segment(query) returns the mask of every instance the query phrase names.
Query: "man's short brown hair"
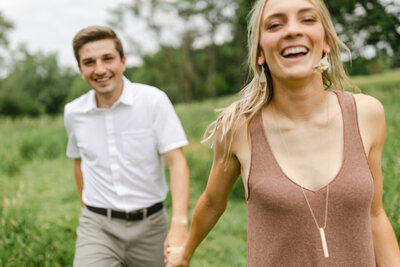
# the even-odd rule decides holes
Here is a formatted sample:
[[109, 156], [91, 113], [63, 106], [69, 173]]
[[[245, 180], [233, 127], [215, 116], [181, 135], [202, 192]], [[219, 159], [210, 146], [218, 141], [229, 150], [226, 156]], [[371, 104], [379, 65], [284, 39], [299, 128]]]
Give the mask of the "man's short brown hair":
[[73, 46], [74, 54], [79, 66], [80, 66], [80, 59], [79, 50], [86, 44], [90, 42], [107, 39], [111, 39], [115, 43], [115, 47], [119, 54], [122, 60], [124, 54], [123, 47], [121, 41], [113, 30], [107, 27], [101, 26], [89, 26], [79, 31], [75, 36], [73, 40]]

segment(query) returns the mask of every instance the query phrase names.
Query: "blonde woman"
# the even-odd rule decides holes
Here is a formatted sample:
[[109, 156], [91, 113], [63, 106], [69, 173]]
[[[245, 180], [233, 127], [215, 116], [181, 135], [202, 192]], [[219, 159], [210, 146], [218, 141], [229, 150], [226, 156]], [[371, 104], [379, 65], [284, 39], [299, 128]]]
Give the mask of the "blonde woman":
[[259, 0], [254, 5], [249, 27], [249, 62], [253, 79], [242, 91], [240, 99], [221, 112], [209, 137], [214, 139], [214, 160], [206, 189], [196, 206], [188, 239], [184, 248], [170, 248], [168, 266], [188, 266], [196, 248], [214, 226], [225, 209], [230, 191], [241, 173], [245, 188], [248, 214], [248, 266], [400, 266], [400, 255], [396, 237], [382, 205], [382, 188], [381, 155], [385, 137], [385, 122], [383, 106], [374, 98], [366, 95], [343, 92], [342, 82], [346, 82], [357, 89], [346, 75], [340, 60], [340, 48], [348, 50], [338, 38], [323, 0]]

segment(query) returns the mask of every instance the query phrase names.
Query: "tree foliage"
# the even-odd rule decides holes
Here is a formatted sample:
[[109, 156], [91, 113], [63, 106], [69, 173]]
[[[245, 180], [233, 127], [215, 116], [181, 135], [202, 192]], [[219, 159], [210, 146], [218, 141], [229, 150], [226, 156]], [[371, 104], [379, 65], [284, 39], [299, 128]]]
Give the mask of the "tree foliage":
[[[64, 104], [69, 94], [73, 78], [78, 75], [69, 68], [60, 68], [57, 59], [56, 54], [43, 55], [42, 53], [32, 54], [27, 51], [23, 51], [23, 58], [17, 61], [14, 65], [8, 77], [1, 82], [1, 90], [5, 96], [7, 91], [13, 92], [10, 96], [14, 95], [14, 99], [21, 99], [24, 106], [30, 105], [34, 110], [20, 109], [22, 114], [29, 113], [33, 115], [38, 115], [43, 111], [49, 114], [56, 114], [62, 111]], [[9, 107], [3, 105], [0, 109], [5, 114], [10, 113]], [[17, 102], [11, 107], [19, 106], [22, 104]]]
[[378, 57], [381, 55], [388, 55], [393, 58], [392, 67], [400, 67], [400, 8], [399, 4], [391, 0], [387, 1], [381, 0], [337, 0], [333, 1], [325, 1], [331, 13], [337, 27], [336, 28], [340, 37], [351, 49], [356, 57], [372, 57], [365, 52], [366, 48], [370, 48], [376, 54], [372, 56]]
[[7, 34], [10, 30], [14, 28], [13, 23], [5, 18], [0, 10], [0, 46], [4, 46], [8, 45], [8, 41]]
[[[8, 32], [12, 30], [14, 27], [13, 23], [4, 17], [1, 11], [0, 12], [0, 48], [2, 48], [6, 50], [8, 47]], [[2, 66], [3, 60], [4, 60], [2, 55], [0, 53], [0, 67]]]
[[[167, 81], [161, 88], [171, 87], [175, 95], [178, 91], [183, 101], [191, 101], [198, 95], [196, 87], [198, 83], [202, 82], [202, 90], [208, 91], [208, 96], [215, 98], [217, 94], [217, 58], [217, 48], [221, 35], [232, 36], [234, 15], [238, 7], [238, 0], [221, 0], [217, 1], [209, 0], [186, 0], [158, 1], [133, 0], [128, 4], [123, 4], [114, 10], [115, 19], [112, 24], [128, 35], [129, 28], [124, 25], [127, 17], [144, 22], [146, 31], [159, 48], [153, 59], [143, 54], [141, 39], [129, 39], [136, 52], [140, 54], [144, 61], [144, 65], [159, 58], [156, 65], [159, 71], [146, 69], [151, 76], [157, 73], [168, 73], [166, 79], [159, 77], [158, 81]], [[173, 33], [175, 37], [172, 46], [166, 35]], [[169, 79], [174, 79], [172, 86], [168, 83]], [[174, 25], [179, 29], [174, 31]], [[199, 67], [201, 61], [203, 65]]]

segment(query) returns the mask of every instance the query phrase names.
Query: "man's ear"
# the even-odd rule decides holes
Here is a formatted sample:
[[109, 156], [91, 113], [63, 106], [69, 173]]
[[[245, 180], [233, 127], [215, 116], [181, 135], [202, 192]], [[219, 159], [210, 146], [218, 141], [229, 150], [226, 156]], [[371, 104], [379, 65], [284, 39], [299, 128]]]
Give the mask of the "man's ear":
[[82, 78], [83, 80], [84, 78], [82, 71], [81, 66], [82, 65], [78, 64], [78, 68], [81, 76]]
[[126, 56], [123, 56], [123, 58], [121, 60], [124, 66], [124, 70], [123, 71], [127, 70], [126, 69]]

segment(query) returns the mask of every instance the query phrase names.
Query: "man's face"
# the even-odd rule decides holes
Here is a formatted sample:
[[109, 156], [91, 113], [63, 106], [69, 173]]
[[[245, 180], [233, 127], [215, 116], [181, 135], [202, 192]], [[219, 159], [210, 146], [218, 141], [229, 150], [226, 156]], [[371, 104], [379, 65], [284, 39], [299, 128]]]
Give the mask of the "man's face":
[[112, 97], [120, 94], [123, 88], [122, 77], [123, 73], [126, 69], [126, 57], [121, 58], [117, 50], [116, 50], [114, 42], [110, 39], [101, 40], [90, 42], [86, 44], [79, 50], [80, 60], [80, 64], [79, 69], [82, 77], [92, 89], [93, 88], [98, 96]]

